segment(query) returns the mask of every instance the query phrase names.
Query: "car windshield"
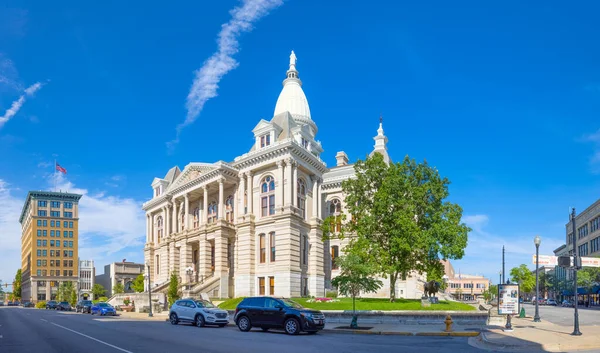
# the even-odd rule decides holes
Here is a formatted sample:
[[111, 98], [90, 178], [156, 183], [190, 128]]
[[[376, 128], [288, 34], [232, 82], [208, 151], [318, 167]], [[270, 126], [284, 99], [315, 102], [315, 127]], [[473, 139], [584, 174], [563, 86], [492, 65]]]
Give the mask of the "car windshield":
[[299, 309], [303, 309], [303, 307], [299, 304], [289, 299], [281, 299], [281, 301], [286, 307]]
[[106, 303], [98, 303], [98, 306], [101, 307], [111, 307], [110, 304]]
[[207, 301], [196, 301], [196, 304], [201, 308], [216, 308], [216, 306], [211, 303]]
[[49, 301], [48, 304], [56, 304], [56, 301]]
[[64, 305], [68, 305], [68, 302], [61, 302], [60, 304]]

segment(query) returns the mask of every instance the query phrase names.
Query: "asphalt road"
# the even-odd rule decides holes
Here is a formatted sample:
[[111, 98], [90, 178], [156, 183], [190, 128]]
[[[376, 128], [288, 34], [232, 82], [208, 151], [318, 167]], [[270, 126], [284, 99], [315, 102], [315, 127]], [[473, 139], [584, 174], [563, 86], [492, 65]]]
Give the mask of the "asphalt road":
[[[539, 312], [541, 320], [548, 321], [561, 326], [572, 326], [574, 321], [574, 308], [570, 308], [557, 306], [539, 306]], [[580, 326], [600, 325], [600, 310], [581, 308], [578, 309]], [[525, 308], [527, 315], [534, 316], [535, 310], [535, 306], [527, 303], [522, 305]]]
[[273, 332], [252, 331], [247, 333], [241, 332], [235, 327], [215, 328], [208, 327], [202, 328], [186, 325], [173, 326], [167, 322], [140, 320], [117, 317], [99, 317], [86, 314], [67, 313], [29, 308], [9, 307], [0, 307], [0, 353], [25, 352], [63, 353], [150, 352], [188, 352], [192, 351], [206, 353], [257, 352], [264, 353], [275, 352], [279, 353], [334, 352], [375, 352], [379, 353], [394, 352], [457, 352], [466, 353], [483, 351], [468, 345], [467, 338], [455, 337], [418, 337], [338, 334], [332, 333], [319, 333], [315, 335], [289, 336], [283, 333]]

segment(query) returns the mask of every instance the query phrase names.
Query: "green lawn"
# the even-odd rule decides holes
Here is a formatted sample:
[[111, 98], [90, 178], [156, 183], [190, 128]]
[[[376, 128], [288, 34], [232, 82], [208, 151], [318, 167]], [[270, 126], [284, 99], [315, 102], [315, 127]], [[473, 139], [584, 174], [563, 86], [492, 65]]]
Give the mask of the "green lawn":
[[[388, 299], [372, 298], [356, 299], [356, 310], [416, 310], [439, 311], [467, 311], [476, 310], [473, 306], [466, 304], [457, 302], [441, 301], [437, 304], [433, 304], [429, 307], [421, 307], [421, 300], [397, 299], [391, 304]], [[293, 300], [305, 307], [320, 310], [352, 310], [352, 298], [339, 298], [339, 302], [329, 303], [311, 303], [307, 302], [311, 298], [293, 298]], [[233, 310], [243, 298], [234, 298], [219, 304], [220, 308]]]

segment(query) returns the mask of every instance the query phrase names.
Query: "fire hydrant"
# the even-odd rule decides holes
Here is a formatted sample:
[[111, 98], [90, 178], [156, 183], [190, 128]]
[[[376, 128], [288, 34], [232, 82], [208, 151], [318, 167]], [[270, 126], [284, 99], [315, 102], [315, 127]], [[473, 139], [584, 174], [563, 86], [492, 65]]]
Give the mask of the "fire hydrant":
[[453, 321], [450, 315], [447, 315], [445, 321], [444, 320], [446, 327], [445, 332], [452, 332], [452, 327]]

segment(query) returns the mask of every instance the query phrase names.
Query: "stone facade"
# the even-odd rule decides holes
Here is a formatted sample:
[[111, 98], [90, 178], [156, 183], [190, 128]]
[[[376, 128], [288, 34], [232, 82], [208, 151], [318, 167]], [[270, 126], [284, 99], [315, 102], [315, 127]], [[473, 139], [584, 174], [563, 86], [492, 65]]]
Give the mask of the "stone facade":
[[[253, 130], [254, 143], [250, 150], [230, 162], [202, 163], [190, 163], [182, 171], [177, 167], [170, 169], [164, 178], [155, 178], [152, 184], [154, 197], [143, 205], [147, 218], [146, 244], [144, 249], [145, 261], [150, 266], [152, 289], [165, 292], [171, 273], [176, 273], [184, 285], [184, 295], [197, 295], [205, 292], [211, 296], [224, 298], [259, 295], [272, 295], [289, 297], [304, 296], [324, 296], [332, 280], [339, 272], [332, 264], [332, 258], [343, 254], [345, 243], [339, 240], [322, 241], [321, 220], [330, 215], [340, 215], [344, 211], [341, 183], [355, 174], [345, 152], [338, 152], [336, 166], [329, 169], [319, 156], [324, 151], [316, 137], [318, 129], [311, 117], [310, 110], [296, 68], [296, 57], [292, 52], [289, 69], [271, 121], [260, 120]], [[422, 279], [415, 278], [398, 282], [400, 297], [421, 297], [417, 292]], [[373, 152], [381, 153], [388, 162], [387, 141], [380, 121]], [[387, 285], [375, 296], [389, 296], [389, 281]]]
[[141, 274], [145, 274], [145, 265], [136, 263], [122, 261], [124, 262], [117, 262], [105, 265], [103, 275], [95, 275], [95, 282], [103, 286], [106, 291], [105, 296], [110, 298], [113, 294], [113, 288], [117, 283], [122, 284], [126, 293], [133, 293], [134, 291], [131, 286], [133, 281]]
[[[600, 199], [599, 199], [575, 217], [575, 222], [577, 238], [578, 256], [589, 257], [600, 256]], [[570, 255], [573, 255], [573, 237], [572, 222], [570, 218], [569, 221], [565, 226], [566, 232], [566, 244]]]
[[95, 282], [95, 271], [94, 264], [93, 260], [79, 260], [78, 289], [78, 295], [79, 299], [92, 299], [92, 289]]

